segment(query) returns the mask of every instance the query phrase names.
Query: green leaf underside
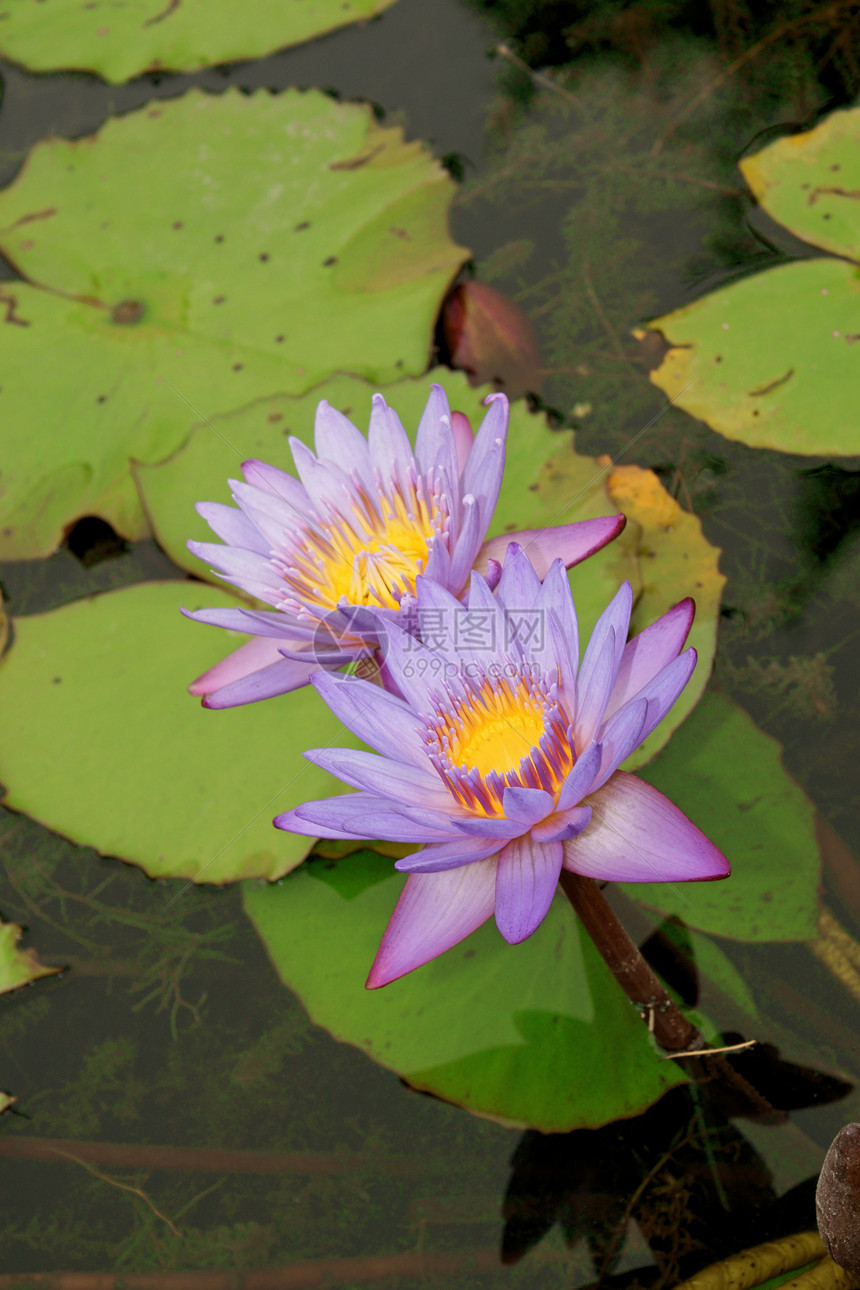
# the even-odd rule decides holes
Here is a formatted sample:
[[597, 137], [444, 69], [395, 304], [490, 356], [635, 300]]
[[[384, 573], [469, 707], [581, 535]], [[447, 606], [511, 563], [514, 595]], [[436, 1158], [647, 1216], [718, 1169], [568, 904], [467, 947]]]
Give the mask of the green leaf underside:
[[76, 68], [97, 73], [115, 85], [149, 70], [190, 71], [227, 62], [263, 57], [282, 47], [298, 44], [350, 23], [368, 19], [388, 7], [394, 0], [293, 0], [289, 5], [277, 0], [253, 0], [245, 21], [237, 22], [234, 0], [125, 0], [121, 6], [100, 0], [82, 6], [79, 0], [55, 0], [38, 8], [25, 0], [8, 0], [0, 7], [2, 56], [37, 72]]
[[247, 885], [243, 891], [246, 909], [285, 984], [298, 993], [314, 1021], [405, 1077], [411, 1084], [485, 1115], [551, 1132], [601, 1124], [638, 1113], [685, 1077], [670, 1063], [660, 1061], [645, 1026], [578, 927], [567, 902], [559, 895], [536, 935], [517, 947], [506, 944], [491, 920], [451, 951], [381, 990], [367, 991], [363, 984], [404, 879], [387, 859], [361, 851], [340, 862], [314, 860], [276, 886]]
[[0, 779], [9, 789], [5, 803], [77, 842], [140, 865], [152, 877], [170, 876], [219, 883], [245, 877], [278, 877], [302, 861], [311, 840], [273, 828], [273, 815], [302, 801], [337, 793], [343, 786], [301, 756], [306, 746], [355, 743], [310, 687], [269, 701], [222, 712], [207, 711], [184, 691], [187, 684], [226, 652], [238, 639], [182, 619], [179, 609], [234, 603], [225, 593], [190, 582], [145, 584], [76, 602], [46, 614], [15, 620], [15, 644], [0, 668], [0, 724], [17, 735], [0, 748]]
[[[62, 968], [43, 965], [33, 948], [19, 949], [18, 943], [22, 934], [22, 928], [13, 923], [0, 922], [0, 995], [20, 988], [40, 978], [61, 972]], [[0, 1093], [0, 1110], [3, 1110], [2, 1095]]]
[[740, 161], [740, 168], [760, 205], [776, 220], [798, 237], [835, 254], [858, 260], [860, 253], [860, 108], [833, 112], [813, 130], [780, 138], [757, 153]]
[[676, 884], [623, 884], [626, 895], [664, 914], [675, 914], [688, 926], [731, 939], [752, 942], [806, 940], [816, 937], [821, 860], [814, 834], [813, 805], [781, 765], [779, 744], [755, 726], [751, 718], [730, 699], [709, 692], [677, 733], [667, 748], [640, 774], [673, 801], [725, 853], [732, 865], [732, 875], [723, 881]]
[[6, 325], [0, 331], [4, 378], [0, 406], [7, 432], [0, 525], [0, 558], [31, 558], [50, 552], [67, 524], [83, 514], [98, 513], [128, 538], [144, 536], [148, 530], [127, 462], [161, 460], [180, 447], [193, 421], [277, 393], [302, 394], [335, 369], [346, 369], [378, 384], [424, 369], [439, 301], [464, 254], [448, 237], [446, 219], [453, 183], [418, 143], [404, 144], [401, 130], [380, 128], [366, 106], [336, 103], [318, 91], [209, 95], [192, 89], [180, 99], [155, 104], [109, 121], [97, 135], [74, 141], [52, 139], [34, 147], [19, 178], [0, 195], [0, 248], [29, 281], [0, 286]]
[[656, 320], [648, 326], [661, 332], [672, 347], [651, 379], [676, 403], [730, 439], [787, 452], [852, 456], [860, 450], [854, 395], [860, 343], [860, 273], [855, 265], [829, 258], [800, 261], [768, 270], [722, 289], [685, 308]]

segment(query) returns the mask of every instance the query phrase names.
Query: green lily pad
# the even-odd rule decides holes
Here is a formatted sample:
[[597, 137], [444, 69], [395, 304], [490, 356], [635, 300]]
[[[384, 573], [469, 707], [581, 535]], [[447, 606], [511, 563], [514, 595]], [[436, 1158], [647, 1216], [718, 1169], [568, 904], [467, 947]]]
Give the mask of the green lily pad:
[[234, 603], [226, 594], [190, 581], [140, 585], [73, 603], [46, 614], [14, 619], [15, 644], [0, 669], [0, 724], [17, 735], [0, 746], [0, 779], [7, 788], [6, 806], [26, 813], [76, 842], [140, 865], [148, 874], [219, 883], [252, 876], [279, 877], [301, 861], [310, 847], [309, 840], [273, 829], [273, 815], [301, 801], [338, 792], [344, 786], [301, 757], [307, 743], [348, 745], [351, 738], [310, 687], [265, 703], [212, 713], [183, 692], [189, 680], [216, 661], [234, 641], [181, 619], [179, 609]]
[[295, 0], [289, 5], [263, 0], [245, 6], [237, 20], [237, 9], [231, 0], [126, 0], [120, 6], [99, 0], [82, 6], [79, 0], [54, 0], [43, 8], [35, 8], [25, 0], [7, 0], [0, 10], [2, 24], [1, 56], [39, 73], [68, 68], [95, 72], [114, 85], [149, 71], [191, 71], [222, 63], [261, 57], [283, 47], [294, 45], [350, 23], [371, 17], [388, 7], [394, 0]]
[[661, 332], [671, 347], [651, 378], [673, 402], [729, 439], [786, 452], [822, 455], [856, 455], [860, 449], [856, 420], [856, 376], [860, 337], [860, 274], [856, 265], [824, 257], [777, 267], [730, 285], [689, 306], [654, 321], [648, 327]]
[[[503, 941], [492, 919], [453, 950], [381, 990], [366, 991], [363, 983], [404, 879], [393, 870], [392, 862], [365, 850], [339, 862], [314, 859], [276, 886], [247, 885], [243, 892], [246, 909], [285, 984], [298, 993], [314, 1021], [404, 1077], [412, 1085], [507, 1123], [553, 1132], [598, 1125], [640, 1112], [685, 1077], [670, 1063], [661, 1061], [645, 1026], [581, 930], [566, 900], [560, 894], [534, 937], [515, 947]], [[612, 1080], [597, 1074], [612, 1069]]]
[[[0, 920], [0, 994], [10, 992], [41, 978], [62, 972], [64, 968], [48, 966], [41, 963], [36, 952], [32, 947], [25, 950], [18, 949], [18, 943], [23, 933], [23, 928], [13, 923], [7, 923]], [[2, 1108], [2, 1095], [0, 1095], [0, 1111]]]
[[814, 807], [782, 766], [779, 743], [756, 727], [751, 718], [734, 702], [718, 694], [708, 693], [666, 748], [641, 774], [672, 801], [730, 858], [732, 873], [726, 881], [678, 884], [623, 884], [627, 896], [705, 932], [740, 941], [807, 941], [817, 936], [821, 860], [814, 829]]
[[149, 531], [127, 462], [162, 460], [186, 439], [190, 422], [279, 392], [299, 395], [339, 368], [380, 384], [424, 370], [438, 304], [465, 253], [448, 238], [446, 218], [453, 185], [443, 169], [397, 129], [381, 129], [366, 106], [340, 104], [317, 92], [206, 95], [194, 90], [181, 97], [109, 121], [97, 135], [73, 141], [51, 139], [35, 147], [18, 179], [0, 195], [0, 249], [29, 281], [0, 286], [2, 381], [0, 407], [7, 430], [0, 508], [0, 558], [33, 558], [50, 552], [71, 522], [85, 514], [99, 514], [124, 536], [138, 539]]
[[795, 234], [850, 261], [825, 258], [779, 266], [727, 286], [686, 307], [650, 322], [647, 328], [662, 333], [670, 348], [650, 379], [676, 404], [730, 439], [787, 452], [821, 455], [855, 455], [860, 452], [855, 405], [860, 289], [860, 109], [834, 113], [812, 131], [783, 138], [740, 163], [744, 175], [764, 209]]
[[780, 138], [738, 164], [759, 204], [775, 219], [798, 237], [835, 254], [857, 260], [860, 256], [860, 108], [833, 112], [813, 130]]

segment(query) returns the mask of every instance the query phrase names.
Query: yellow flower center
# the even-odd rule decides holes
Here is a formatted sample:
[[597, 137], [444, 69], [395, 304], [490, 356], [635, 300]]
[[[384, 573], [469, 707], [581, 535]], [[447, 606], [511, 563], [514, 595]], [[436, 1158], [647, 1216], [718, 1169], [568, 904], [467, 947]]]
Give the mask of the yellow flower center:
[[517, 786], [542, 789], [556, 797], [576, 758], [568, 735], [569, 721], [565, 712], [553, 698], [545, 679], [536, 681], [526, 673], [507, 676], [484, 676], [479, 683], [466, 683], [462, 693], [449, 691], [444, 709], [438, 709], [425, 735], [428, 755], [453, 795], [468, 809], [482, 816], [504, 815], [503, 798], [505, 788]]
[[325, 613], [336, 608], [342, 597], [350, 604], [398, 609], [401, 595], [415, 592], [415, 577], [425, 569], [433, 540], [447, 531], [447, 515], [429, 505], [421, 480], [405, 497], [396, 488], [391, 499], [383, 494], [372, 501], [362, 490], [356, 490], [349, 515], [337, 514], [332, 522], [314, 529], [304, 528], [290, 554], [290, 566], [285, 573], [285, 581], [303, 605], [312, 604]]
[[545, 730], [544, 709], [528, 691], [521, 678], [517, 678], [517, 684], [513, 689], [505, 678], [496, 690], [486, 680], [471, 707], [462, 705], [458, 711], [459, 723], [449, 733], [449, 757], [453, 765], [477, 770], [482, 777], [493, 771], [502, 776], [519, 768], [521, 762], [539, 742]]

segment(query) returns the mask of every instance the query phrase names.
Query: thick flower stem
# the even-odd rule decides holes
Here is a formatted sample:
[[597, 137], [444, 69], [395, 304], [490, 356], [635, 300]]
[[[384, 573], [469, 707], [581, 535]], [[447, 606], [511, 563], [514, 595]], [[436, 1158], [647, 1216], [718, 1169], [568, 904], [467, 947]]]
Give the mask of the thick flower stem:
[[[708, 1048], [701, 1034], [684, 1015], [672, 999], [612, 909], [595, 880], [562, 870], [560, 885], [608, 966], [629, 998], [634, 1003], [659, 1045], [670, 1054], [683, 1054]], [[756, 1088], [736, 1070], [721, 1053], [679, 1058], [688, 1074], [697, 1082], [722, 1089], [719, 1100], [727, 1114], [744, 1115], [774, 1124], [785, 1119]]]
[[705, 1047], [701, 1034], [681, 1012], [624, 928], [594, 880], [563, 870], [560, 879], [562, 888], [605, 961], [629, 998], [640, 1011], [659, 1045], [668, 1052], [680, 1052]]

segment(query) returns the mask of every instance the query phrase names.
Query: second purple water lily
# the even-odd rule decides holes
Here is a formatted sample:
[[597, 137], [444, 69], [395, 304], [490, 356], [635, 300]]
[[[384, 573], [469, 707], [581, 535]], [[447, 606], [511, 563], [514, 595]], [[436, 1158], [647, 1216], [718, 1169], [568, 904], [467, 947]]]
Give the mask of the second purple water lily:
[[496, 592], [475, 572], [465, 604], [427, 576], [416, 579], [421, 641], [388, 621], [385, 663], [403, 698], [354, 677], [318, 672], [311, 681], [341, 722], [378, 753], [332, 748], [311, 750], [305, 755], [359, 791], [303, 804], [275, 819], [277, 827], [312, 836], [358, 839], [376, 837], [423, 846], [395, 866], [409, 875], [372, 966], [367, 986], [383, 986], [449, 949], [494, 915], [500, 933], [512, 944], [530, 937], [547, 914], [563, 868], [591, 878], [637, 882], [705, 880], [728, 876], [729, 864], [720, 851], [661, 792], [618, 767], [666, 715], [693, 673], [696, 651], [683, 648], [694, 614], [692, 601], [684, 600], [627, 643], [633, 593], [626, 582], [600, 616], [580, 664], [577, 617], [563, 562], [555, 560], [542, 583], [521, 546], [511, 543]]

